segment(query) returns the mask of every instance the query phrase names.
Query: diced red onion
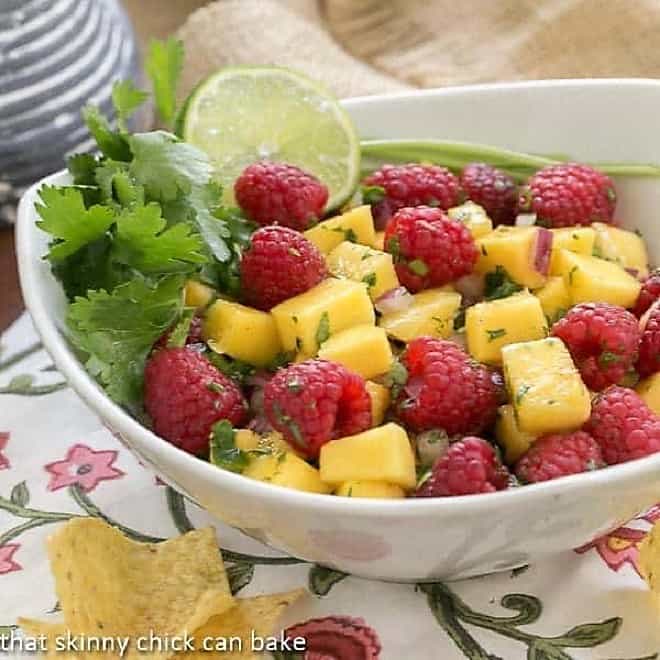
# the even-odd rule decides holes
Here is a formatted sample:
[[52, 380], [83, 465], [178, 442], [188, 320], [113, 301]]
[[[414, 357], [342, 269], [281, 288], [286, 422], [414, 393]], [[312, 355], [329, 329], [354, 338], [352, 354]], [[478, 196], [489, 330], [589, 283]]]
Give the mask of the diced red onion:
[[374, 305], [377, 311], [383, 314], [391, 314], [404, 311], [412, 305], [414, 299], [411, 293], [404, 287], [397, 287], [386, 292], [376, 300]]
[[543, 227], [539, 227], [537, 233], [535, 244], [533, 251], [533, 265], [536, 271], [545, 276], [549, 271], [550, 261], [553, 239], [553, 235], [551, 231]]
[[518, 214], [515, 220], [515, 226], [521, 227], [532, 226], [536, 224], [536, 213], [521, 213], [523, 214]]
[[482, 299], [484, 295], [485, 285], [485, 279], [484, 275], [477, 273], [472, 273], [456, 280], [453, 285], [457, 292], [463, 296], [465, 304], [470, 305]]

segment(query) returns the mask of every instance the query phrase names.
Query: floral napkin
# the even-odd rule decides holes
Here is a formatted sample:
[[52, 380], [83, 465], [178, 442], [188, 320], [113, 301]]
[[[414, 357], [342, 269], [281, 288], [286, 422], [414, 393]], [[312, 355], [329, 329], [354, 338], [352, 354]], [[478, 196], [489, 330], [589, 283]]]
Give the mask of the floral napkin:
[[[660, 657], [659, 613], [637, 571], [638, 545], [653, 522], [660, 518], [660, 505], [615, 532], [590, 545], [548, 561], [501, 574], [459, 582], [407, 585], [368, 581], [283, 556], [221, 524], [216, 524], [220, 547], [228, 567], [232, 589], [244, 595], [279, 591], [306, 585], [310, 594], [291, 609], [282, 623], [309, 639], [305, 660], [584, 660], [649, 660]], [[112, 523], [136, 540], [155, 541], [214, 522], [204, 512], [164, 485], [119, 444], [67, 386], [41, 345], [26, 314], [2, 337], [0, 359], [0, 636], [10, 637], [18, 615], [43, 616], [58, 609], [44, 549], [45, 539], [60, 523], [76, 516], [98, 516]]]

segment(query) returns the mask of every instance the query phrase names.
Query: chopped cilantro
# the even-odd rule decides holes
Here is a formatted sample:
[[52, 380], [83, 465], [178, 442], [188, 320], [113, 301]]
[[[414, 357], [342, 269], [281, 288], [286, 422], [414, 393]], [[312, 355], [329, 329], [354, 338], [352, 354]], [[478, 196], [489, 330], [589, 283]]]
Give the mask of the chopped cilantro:
[[291, 351], [283, 351], [278, 353], [275, 357], [265, 368], [269, 371], [275, 371], [280, 368], [292, 362], [295, 357], [295, 352]]
[[167, 348], [182, 347], [186, 345], [186, 341], [190, 330], [191, 323], [195, 313], [194, 308], [186, 308], [183, 311], [178, 321], [170, 333], [167, 343]]
[[512, 295], [522, 290], [520, 285], [513, 281], [505, 269], [501, 266], [497, 266], [495, 271], [491, 271], [485, 275], [485, 291], [484, 296], [486, 300], [494, 300], [504, 298]]
[[408, 268], [415, 274], [421, 277], [427, 275], [429, 271], [428, 267], [424, 261], [420, 259], [414, 259], [408, 263]]
[[621, 356], [609, 351], [605, 351], [598, 357], [598, 362], [601, 366], [606, 367], [617, 363], [621, 361]]
[[486, 334], [488, 335], [488, 342], [492, 342], [507, 335], [507, 331], [503, 328], [492, 330], [486, 330]]
[[488, 256], [488, 252], [486, 246], [482, 243], [480, 246], [481, 254], [484, 256]]
[[205, 356], [220, 372], [244, 386], [246, 380], [256, 372], [256, 368], [252, 365], [212, 351], [206, 351]]
[[515, 404], [519, 406], [525, 396], [531, 388], [531, 386], [523, 383], [519, 386], [515, 396]]
[[212, 381], [206, 384], [206, 388], [210, 391], [214, 393], [218, 393], [218, 394], [223, 392], [225, 388], [222, 384]]
[[324, 311], [321, 316], [319, 322], [315, 337], [318, 346], [321, 346], [324, 342], [328, 340], [330, 336], [330, 322], [328, 312]]
[[398, 237], [392, 235], [387, 241], [386, 246], [385, 244], [386, 251], [390, 253], [393, 257], [394, 261], [398, 261], [400, 256], [400, 245]]
[[595, 243], [592, 249], [592, 256], [599, 258], [604, 258], [604, 255], [599, 245]]
[[393, 399], [397, 398], [401, 390], [407, 382], [408, 378], [408, 372], [406, 368], [397, 358], [393, 360], [390, 370], [383, 380], [383, 384], [391, 390], [391, 395]]
[[375, 272], [371, 272], [366, 275], [362, 278], [362, 282], [367, 284], [369, 288], [373, 287], [376, 285], [377, 281], [377, 276]]
[[289, 416], [284, 413], [281, 407], [278, 403], [273, 403], [273, 411], [279, 424], [284, 427], [289, 431], [290, 436], [298, 446], [306, 449], [307, 447], [299, 427], [297, 423]]
[[463, 330], [465, 326], [466, 308], [459, 309], [454, 317], [453, 327], [455, 331]]
[[377, 203], [381, 201], [385, 198], [386, 194], [385, 189], [380, 186], [362, 186], [361, 189], [362, 199], [364, 203], [372, 205]]
[[573, 285], [573, 280], [575, 272], [576, 272], [579, 270], [578, 266], [575, 266], [570, 270], [569, 275], [569, 284]]
[[210, 437], [210, 444], [209, 459], [212, 464], [223, 469], [238, 473], [242, 473], [249, 463], [249, 457], [248, 453], [236, 447], [235, 440], [235, 432], [229, 421], [223, 420], [213, 425]]

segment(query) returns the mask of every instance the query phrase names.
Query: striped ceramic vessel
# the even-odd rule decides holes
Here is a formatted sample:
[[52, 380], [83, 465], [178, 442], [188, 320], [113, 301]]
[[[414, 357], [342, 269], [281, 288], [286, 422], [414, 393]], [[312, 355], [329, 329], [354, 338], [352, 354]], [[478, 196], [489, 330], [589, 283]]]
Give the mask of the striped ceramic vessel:
[[12, 221], [16, 199], [27, 185], [62, 166], [67, 155], [73, 152], [92, 149], [92, 143], [80, 116], [80, 110], [87, 103], [98, 104], [105, 114], [110, 114], [111, 83], [120, 78], [137, 78], [140, 70], [137, 47], [131, 26], [117, 0], [0, 0], [0, 220]]

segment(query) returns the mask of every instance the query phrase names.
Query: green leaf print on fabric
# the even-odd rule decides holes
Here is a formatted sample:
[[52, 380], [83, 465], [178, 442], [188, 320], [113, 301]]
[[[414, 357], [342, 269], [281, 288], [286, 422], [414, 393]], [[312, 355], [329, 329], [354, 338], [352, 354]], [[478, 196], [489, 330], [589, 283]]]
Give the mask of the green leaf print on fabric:
[[25, 507], [29, 503], [30, 495], [28, 488], [25, 481], [23, 481], [13, 487], [10, 496], [10, 501], [14, 504], [19, 507]]
[[348, 574], [318, 565], [315, 565], [310, 568], [308, 579], [308, 584], [310, 592], [319, 596], [326, 596], [331, 590], [333, 586], [348, 577]]
[[28, 396], [41, 396], [53, 393], [68, 387], [66, 381], [59, 381], [55, 383], [39, 385], [34, 385], [34, 376], [27, 374], [21, 374], [12, 378], [6, 386], [0, 388], [0, 394], [10, 394]]
[[254, 564], [247, 562], [239, 562], [227, 567], [227, 575], [229, 582], [232, 595], [236, 595], [239, 591], [248, 585], [252, 580], [254, 576]]
[[[438, 623], [442, 626], [457, 646], [469, 660], [493, 660], [497, 657], [488, 653], [466, 629], [466, 625], [482, 628], [527, 645], [527, 660], [573, 660], [573, 656], [566, 652], [566, 648], [592, 648], [608, 642], [618, 634], [623, 620], [617, 617], [604, 620], [600, 622], [582, 624], [575, 626], [562, 635], [551, 637], [546, 637], [521, 630], [520, 627], [536, 622], [540, 618], [543, 609], [541, 601], [537, 597], [527, 594], [508, 594], [501, 599], [500, 604], [505, 608], [517, 612], [512, 616], [496, 616], [484, 614], [474, 610], [444, 583], [418, 584], [419, 590], [427, 595], [429, 606]], [[656, 658], [657, 656], [649, 656], [649, 660]]]

